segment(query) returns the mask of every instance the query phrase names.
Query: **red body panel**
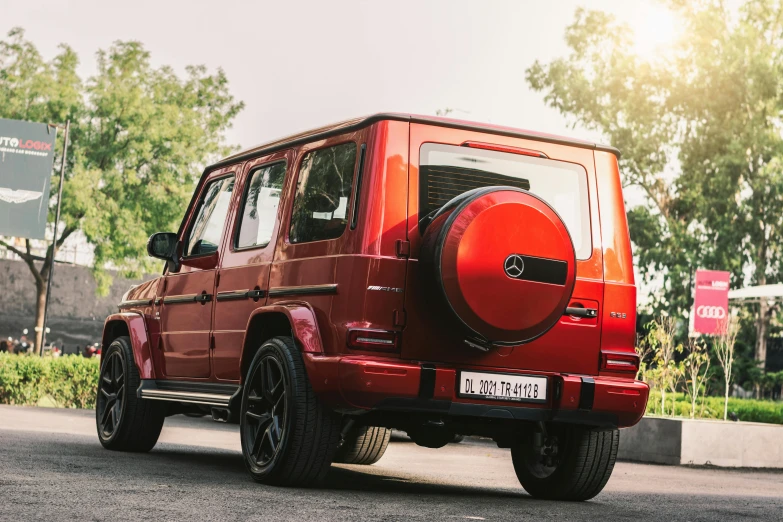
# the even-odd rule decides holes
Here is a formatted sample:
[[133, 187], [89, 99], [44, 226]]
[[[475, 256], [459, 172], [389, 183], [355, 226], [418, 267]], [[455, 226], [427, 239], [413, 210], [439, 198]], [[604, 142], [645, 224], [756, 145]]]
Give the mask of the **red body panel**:
[[102, 345], [105, 350], [115, 337], [109, 338], [117, 323], [121, 323], [125, 325], [133, 348], [134, 358], [141, 379], [156, 379], [155, 367], [153, 363], [151, 347], [144, 317], [141, 313], [133, 312], [125, 312], [113, 314], [108, 316], [105, 322]]
[[[285, 318], [303, 355], [311, 385], [322, 400], [339, 411], [368, 411], [388, 399], [417, 399], [423, 382], [423, 362], [435, 373], [431, 400], [494, 405], [502, 403], [457, 397], [457, 373], [463, 369], [542, 375], [560, 392], [556, 400], [552, 394], [546, 404], [524, 404], [528, 408], [570, 411], [579, 408], [584, 377], [596, 381], [592, 410], [615, 414], [621, 426], [632, 425], [642, 416], [647, 400], [647, 384], [636, 382], [632, 373], [600, 372], [601, 351], [632, 353], [634, 349], [635, 295], [631, 254], [616, 157], [581, 143], [570, 144], [546, 135], [519, 137], [504, 128], [472, 129], [460, 122], [410, 123], [397, 116], [360, 125], [349, 122], [268, 145], [231, 158], [204, 174], [179, 233], [183, 240], [206, 181], [231, 173], [237, 176], [216, 268], [183, 267], [131, 291], [125, 298], [130, 304], [108, 319], [103, 344], [110, 342], [114, 324], [124, 323], [129, 331], [142, 378], [241, 383], [243, 369], [256, 348], [247, 332], [270, 317]], [[586, 174], [592, 247], [588, 258], [577, 259], [574, 289], [568, 306], [598, 309], [597, 317], [585, 318], [563, 315], [549, 332], [526, 345], [497, 347], [483, 353], [465, 346], [457, 330], [435, 325], [420, 284], [419, 177], [419, 148], [424, 142], [490, 147], [511, 153], [544, 155], [548, 158], [581, 166]], [[347, 212], [349, 224], [337, 239], [291, 244], [289, 234], [300, 162], [307, 152], [351, 141], [367, 149], [360, 183], [355, 174]], [[271, 243], [263, 247], [236, 249], [233, 244], [246, 183], [254, 167], [283, 160], [287, 166]], [[402, 341], [382, 353], [348, 346], [348, 330], [389, 331]], [[209, 293], [211, 300], [170, 304], [165, 297]], [[491, 297], [470, 281], [472, 299], [480, 303]], [[252, 298], [230, 297], [251, 290], [263, 292]], [[456, 257], [478, 259], [466, 250]], [[480, 233], [471, 241], [484, 244]]]

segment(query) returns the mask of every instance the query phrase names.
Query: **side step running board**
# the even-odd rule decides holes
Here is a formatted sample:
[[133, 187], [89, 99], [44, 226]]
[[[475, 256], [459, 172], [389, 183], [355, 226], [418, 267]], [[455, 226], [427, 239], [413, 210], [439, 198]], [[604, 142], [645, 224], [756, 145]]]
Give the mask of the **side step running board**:
[[143, 380], [137, 391], [137, 397], [144, 399], [196, 404], [208, 406], [229, 407], [234, 397], [238, 395], [241, 389], [239, 385], [229, 385], [209, 383], [199, 383], [180, 381], [167, 381]]

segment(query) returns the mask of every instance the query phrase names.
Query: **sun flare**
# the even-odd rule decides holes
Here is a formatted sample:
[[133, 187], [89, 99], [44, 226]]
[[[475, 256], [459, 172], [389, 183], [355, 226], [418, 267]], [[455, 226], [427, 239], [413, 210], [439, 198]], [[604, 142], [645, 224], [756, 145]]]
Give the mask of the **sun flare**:
[[633, 34], [633, 49], [637, 55], [648, 60], [665, 54], [672, 45], [678, 38], [681, 32], [680, 25], [675, 15], [665, 6], [657, 2], [639, 2], [638, 7], [629, 21]]

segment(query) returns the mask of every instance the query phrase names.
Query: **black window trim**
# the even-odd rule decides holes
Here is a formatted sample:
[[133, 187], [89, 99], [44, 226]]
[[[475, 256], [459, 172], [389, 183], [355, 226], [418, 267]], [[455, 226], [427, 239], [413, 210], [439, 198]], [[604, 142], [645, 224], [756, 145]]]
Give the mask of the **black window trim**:
[[254, 245], [243, 247], [237, 246], [241, 229], [241, 224], [246, 203], [253, 174], [259, 170], [281, 164], [285, 165], [285, 169], [283, 180], [283, 186], [281, 189], [281, 206], [278, 207], [278, 217], [282, 211], [283, 195], [285, 191], [286, 179], [288, 175], [288, 162], [286, 158], [282, 158], [265, 163], [254, 165], [245, 177], [245, 184], [242, 195], [241, 204], [238, 208], [234, 222], [233, 238], [230, 245], [230, 252], [240, 252], [258, 249], [263, 249], [269, 246], [273, 241], [274, 237], [264, 244]]
[[[221, 180], [233, 177], [236, 185], [236, 181], [237, 177], [235, 172], [229, 172], [207, 180], [205, 182], [200, 193], [195, 206], [197, 215], [197, 213], [203, 203], [204, 190], [208, 185]], [[192, 221], [187, 224], [186, 232], [182, 240], [182, 245], [183, 253], [195, 221], [196, 215], [194, 214]], [[181, 259], [185, 260], [196, 259], [209, 256], [214, 254], [214, 252], [187, 256], [181, 256]], [[222, 233], [225, 232], [225, 221], [221, 235], [221, 243], [224, 238]], [[219, 253], [222, 245], [218, 245], [217, 253]], [[226, 219], [229, 217], [227, 212]]]
[[[356, 172], [356, 164], [359, 158], [359, 144], [357, 140], [353, 139], [347, 139], [336, 142], [303, 151], [300, 148], [300, 155], [296, 163], [296, 167], [295, 176], [292, 180], [291, 190], [292, 194], [289, 211], [287, 216], [286, 231], [284, 238], [285, 244], [293, 246], [307, 244], [312, 244], [329, 241], [334, 241], [342, 238], [345, 233], [349, 228], [350, 220], [346, 219], [346, 225], [340, 235], [334, 238], [322, 239], [312, 241], [290, 242], [290, 236], [294, 206], [296, 202], [296, 190], [303, 160], [307, 154], [349, 143], [353, 143], [356, 148], [357, 154], [355, 159], [354, 176]], [[351, 198], [354, 194], [349, 194], [348, 200], [350, 205]], [[351, 191], [354, 191], [352, 178], [351, 183]], [[346, 208], [346, 218], [348, 218], [347, 210]]]
[[356, 166], [354, 195], [351, 213], [350, 230], [355, 230], [358, 223], [358, 213], [360, 206], [360, 199], [362, 182], [366, 157], [366, 143], [362, 143], [360, 147], [358, 161]]

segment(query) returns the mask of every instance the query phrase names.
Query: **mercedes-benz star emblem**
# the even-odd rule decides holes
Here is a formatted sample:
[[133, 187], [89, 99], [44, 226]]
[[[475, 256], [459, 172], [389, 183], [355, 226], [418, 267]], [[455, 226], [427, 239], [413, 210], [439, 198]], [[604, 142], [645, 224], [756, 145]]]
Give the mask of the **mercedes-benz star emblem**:
[[512, 278], [518, 278], [524, 271], [524, 260], [520, 255], [516, 254], [511, 254], [505, 259], [504, 266], [504, 270], [507, 275]]

